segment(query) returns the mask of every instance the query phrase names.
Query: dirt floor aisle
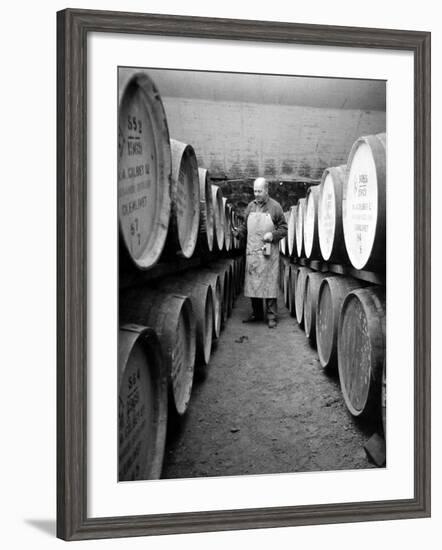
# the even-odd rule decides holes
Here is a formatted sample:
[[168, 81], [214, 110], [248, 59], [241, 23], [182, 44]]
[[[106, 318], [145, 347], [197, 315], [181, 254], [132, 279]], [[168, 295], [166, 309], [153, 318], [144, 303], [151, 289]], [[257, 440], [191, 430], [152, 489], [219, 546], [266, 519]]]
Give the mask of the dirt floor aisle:
[[374, 427], [358, 424], [346, 410], [340, 391], [338, 378], [326, 375], [318, 362], [316, 351], [309, 344], [302, 331], [283, 305], [282, 296], [278, 301], [280, 315], [277, 329], [269, 330], [266, 324], [243, 324], [241, 320], [249, 315], [250, 301], [241, 295], [238, 299], [217, 346], [213, 351], [205, 380], [195, 382], [190, 406], [179, 427], [169, 435], [162, 478], [183, 478], [205, 476], [275, 473], [302, 471], [347, 469], [374, 467], [366, 457], [363, 445], [374, 432]]

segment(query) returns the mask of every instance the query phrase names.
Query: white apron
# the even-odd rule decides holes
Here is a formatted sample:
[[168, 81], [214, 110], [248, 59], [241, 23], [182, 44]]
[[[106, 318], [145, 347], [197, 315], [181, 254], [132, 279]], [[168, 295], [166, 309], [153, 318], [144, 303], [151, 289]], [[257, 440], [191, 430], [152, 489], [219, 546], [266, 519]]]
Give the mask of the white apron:
[[270, 256], [264, 256], [262, 249], [264, 245], [263, 237], [265, 233], [272, 232], [275, 228], [270, 214], [254, 212], [248, 215], [247, 224], [247, 238], [246, 261], [244, 295], [251, 298], [277, 298], [278, 294], [279, 262], [279, 247], [274, 242], [270, 243], [271, 247], [271, 251]]

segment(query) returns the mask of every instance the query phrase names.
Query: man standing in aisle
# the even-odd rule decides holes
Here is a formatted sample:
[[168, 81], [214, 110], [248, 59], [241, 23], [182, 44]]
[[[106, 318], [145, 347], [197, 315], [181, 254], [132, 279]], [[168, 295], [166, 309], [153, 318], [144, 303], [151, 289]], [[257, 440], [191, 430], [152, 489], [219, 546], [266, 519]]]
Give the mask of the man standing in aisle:
[[287, 235], [287, 225], [281, 205], [276, 201], [269, 197], [268, 184], [265, 178], [259, 177], [254, 182], [254, 193], [255, 199], [249, 203], [245, 211], [244, 222], [233, 232], [239, 237], [244, 238], [247, 234], [246, 261], [244, 295], [251, 298], [253, 314], [242, 322], [254, 322], [263, 320], [265, 315], [269, 328], [275, 328], [277, 324], [277, 305], [279, 270], [279, 240]]

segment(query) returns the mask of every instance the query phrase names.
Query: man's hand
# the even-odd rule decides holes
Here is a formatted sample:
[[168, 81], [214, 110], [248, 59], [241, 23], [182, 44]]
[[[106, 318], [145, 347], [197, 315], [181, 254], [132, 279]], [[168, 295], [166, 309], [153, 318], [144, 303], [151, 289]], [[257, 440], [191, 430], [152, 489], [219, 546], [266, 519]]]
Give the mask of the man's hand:
[[272, 242], [273, 240], [273, 236], [271, 232], [268, 232], [264, 234], [263, 239], [264, 242]]

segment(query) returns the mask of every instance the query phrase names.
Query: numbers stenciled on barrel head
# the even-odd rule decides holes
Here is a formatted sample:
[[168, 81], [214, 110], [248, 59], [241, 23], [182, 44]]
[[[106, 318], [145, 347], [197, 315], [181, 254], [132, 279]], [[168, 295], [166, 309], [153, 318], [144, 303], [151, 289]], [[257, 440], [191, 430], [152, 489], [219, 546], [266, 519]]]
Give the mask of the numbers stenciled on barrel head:
[[130, 131], [134, 131], [139, 133], [140, 135], [142, 132], [142, 119], [138, 118], [135, 116], [128, 114], [127, 125], [127, 129]]
[[143, 127], [141, 118], [137, 117], [132, 114], [127, 114], [127, 152], [128, 156], [140, 155], [143, 154], [143, 145], [139, 134], [143, 134]]
[[133, 238], [134, 236], [139, 246], [141, 243], [141, 234], [139, 230], [139, 219], [135, 217], [133, 221], [130, 225], [130, 233]]

